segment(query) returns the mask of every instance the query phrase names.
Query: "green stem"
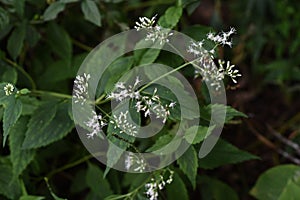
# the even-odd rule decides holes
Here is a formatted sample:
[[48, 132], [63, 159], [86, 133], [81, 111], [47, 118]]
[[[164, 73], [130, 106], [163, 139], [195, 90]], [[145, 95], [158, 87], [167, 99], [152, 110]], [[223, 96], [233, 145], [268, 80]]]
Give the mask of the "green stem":
[[48, 173], [46, 177], [50, 178], [54, 175], [68, 169], [72, 168], [89, 160], [93, 158], [94, 158], [94, 156], [102, 155], [104, 153], [97, 153], [94, 155], [88, 155], [82, 158], [71, 163], [69, 163]]
[[71, 99], [72, 97], [71, 95], [59, 93], [47, 91], [34, 90], [30, 93], [43, 96], [51, 96], [60, 98]]
[[19, 65], [15, 62], [9, 59], [5, 58], [3, 58], [3, 60], [14, 67], [22, 73], [29, 81], [33, 90], [37, 89], [36, 88], [36, 85], [34, 81], [30, 75]]
[[174, 72], [175, 72], [189, 65], [189, 64], [193, 64], [194, 61], [197, 61], [195, 60], [189, 62], [182, 64], [184, 65], [181, 65], [178, 67], [160, 76], [151, 81], [139, 89], [139, 93], [140, 92], [151, 85], [152, 84], [161, 79], [173, 73]]
[[93, 50], [93, 48], [86, 45], [74, 39], [71, 39], [73, 44], [84, 50], [88, 51], [89, 52]]

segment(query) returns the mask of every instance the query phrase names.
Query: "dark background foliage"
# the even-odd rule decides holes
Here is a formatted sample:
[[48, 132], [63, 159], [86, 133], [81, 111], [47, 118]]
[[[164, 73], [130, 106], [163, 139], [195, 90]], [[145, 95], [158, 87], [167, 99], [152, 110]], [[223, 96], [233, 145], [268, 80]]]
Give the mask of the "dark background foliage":
[[[82, 62], [91, 50], [108, 37], [131, 28], [139, 16], [163, 16], [166, 10], [180, 2], [184, 8], [182, 16], [174, 30], [191, 33], [192, 37], [197, 37], [198, 31], [214, 30], [219, 31], [234, 27], [238, 30], [235, 36], [233, 49], [221, 48], [219, 51], [220, 57], [230, 58], [241, 71], [242, 77], [237, 85], [228, 82], [227, 91], [228, 101], [231, 106], [246, 114], [249, 118], [236, 118], [227, 123], [222, 134], [222, 138], [243, 150], [256, 155], [261, 158], [236, 164], [244, 159], [233, 159], [224, 152], [224, 148], [235, 151], [228, 146], [220, 144], [220, 150], [207, 159], [216, 160], [213, 167], [199, 161], [200, 166], [197, 172], [197, 186], [195, 190], [187, 177], [178, 170], [179, 181], [162, 193], [161, 199], [170, 199], [172, 191], [184, 186], [190, 199], [226, 199], [224, 195], [228, 193], [243, 199], [265, 198], [259, 191], [271, 192], [265, 181], [250, 192], [263, 172], [275, 166], [283, 166], [282, 171], [294, 172], [294, 165], [289, 166], [283, 164], [300, 164], [298, 143], [299, 143], [300, 106], [299, 102], [300, 58], [300, 3], [295, 0], [203, 0], [199, 1], [189, 0], [151, 0], [147, 1], [135, 0], [105, 0], [101, 1], [83, 0], [0, 0], [0, 72], [1, 88], [8, 82], [12, 83], [26, 95], [20, 97], [23, 107], [20, 120], [13, 126], [13, 130], [7, 131], [18, 135], [7, 140], [6, 145], [0, 148], [0, 199], [17, 199], [23, 195], [22, 200], [63, 197], [70, 199], [102, 199], [112, 194], [124, 194], [134, 190], [147, 175], [131, 175], [111, 170], [103, 180], [105, 166], [94, 160], [86, 151], [73, 128], [70, 116], [64, 116], [65, 126], [49, 140], [32, 143], [36, 138], [25, 137], [26, 128], [25, 124], [30, 124], [29, 115], [47, 112], [45, 119], [56, 117], [55, 112], [68, 113], [74, 78]], [[4, 92], [1, 92], [0, 101], [4, 106], [0, 108], [0, 118], [4, 127], [0, 141], [4, 144], [7, 136], [5, 132], [5, 110], [18, 108], [18, 99], [11, 104], [3, 101]], [[288, 184], [287, 175], [274, 172], [278, 179]], [[281, 199], [290, 199], [281, 193], [284, 186], [275, 185], [281, 195]], [[29, 132], [38, 132], [42, 129], [36, 124]], [[59, 101], [55, 106], [49, 104], [41, 106], [42, 102], [52, 102]], [[31, 96], [26, 96], [28, 90], [21, 88], [28, 88], [31, 92]], [[297, 184], [292, 193], [300, 190]], [[27, 150], [20, 152], [21, 146]], [[36, 195], [33, 198], [25, 194]], [[22, 140], [29, 141], [22, 144]], [[179, 168], [175, 163], [174, 168]]]

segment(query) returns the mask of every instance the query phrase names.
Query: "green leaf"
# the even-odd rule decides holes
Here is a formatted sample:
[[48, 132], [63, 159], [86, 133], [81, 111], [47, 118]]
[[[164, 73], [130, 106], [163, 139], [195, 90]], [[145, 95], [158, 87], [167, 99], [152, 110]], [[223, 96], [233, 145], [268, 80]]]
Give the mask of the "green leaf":
[[9, 134], [10, 130], [15, 123], [16, 123], [20, 116], [22, 112], [22, 104], [20, 100], [15, 98], [13, 95], [11, 95], [7, 98], [9, 99], [7, 103], [5, 104], [4, 105], [5, 111], [4, 109], [3, 120], [3, 146], [5, 146], [6, 141]]
[[55, 104], [54, 102], [50, 102], [43, 105], [38, 108], [33, 115], [29, 122], [28, 126], [28, 130], [27, 130], [25, 139], [22, 148], [27, 149], [36, 148], [48, 145], [51, 143], [63, 138], [65, 136], [73, 129], [74, 125], [68, 114], [68, 109], [69, 103], [61, 103]]
[[[33, 97], [27, 96], [19, 96], [18, 98], [20, 99], [23, 105], [22, 111], [22, 115], [32, 115], [39, 106], [40, 105], [40, 101]], [[20, 90], [21, 95], [23, 90], [24, 93], [25, 91], [26, 93], [26, 89], [22, 89], [22, 90]]]
[[242, 162], [248, 160], [255, 159], [259, 159], [258, 157], [249, 153], [245, 151], [239, 150], [238, 148], [227, 142], [225, 140], [219, 139], [215, 146], [209, 154], [205, 157], [199, 160], [199, 165], [201, 168], [208, 169], [212, 169], [218, 167], [222, 165], [231, 164]]
[[300, 167], [295, 165], [281, 165], [272, 168], [263, 173], [258, 179], [255, 185], [250, 192], [253, 196], [260, 200], [288, 200], [295, 199], [295, 200], [299, 198], [300, 184]]
[[2, 75], [1, 80], [4, 82], [15, 84], [16, 84], [17, 80], [17, 74], [18, 76], [16, 69], [3, 63], [0, 63], [0, 65], [2, 69], [0, 69], [0, 72], [2, 72]]
[[14, 176], [17, 178], [32, 160], [33, 160], [34, 156], [34, 151], [32, 150], [23, 150], [22, 148], [22, 144], [24, 140], [27, 127], [27, 122], [28, 124], [29, 118], [27, 117], [21, 117], [11, 129], [10, 128], [9, 135], [10, 135], [9, 144], [11, 156], [10, 157], [12, 163]]
[[[137, 43], [135, 48], [137, 49], [139, 49], [134, 51], [134, 58], [136, 65], [140, 65], [153, 63], [157, 58], [159, 56], [160, 50], [161, 49], [151, 48], [153, 46], [152, 41], [150, 41], [142, 40]], [[142, 48], [142, 47], [148, 47], [143, 49]]]
[[66, 31], [60, 26], [55, 23], [50, 23], [47, 28], [47, 41], [50, 46], [51, 47], [53, 52], [62, 59], [66, 61], [67, 61], [67, 65], [70, 65], [72, 56], [72, 43], [70, 37]]
[[187, 190], [185, 184], [177, 173], [174, 173], [173, 182], [172, 180], [171, 184], [166, 186], [167, 197], [169, 197], [166, 199], [173, 199], [188, 200], [189, 198]]
[[25, 195], [26, 196], [21, 196], [19, 200], [44, 200], [45, 198], [46, 197], [39, 196]]
[[18, 198], [21, 194], [21, 188], [20, 183], [18, 179], [13, 179], [12, 166], [8, 163], [0, 163], [0, 194], [2, 194], [10, 199], [18, 199]]
[[200, 176], [199, 177], [200, 186], [201, 190], [201, 194], [204, 200], [205, 199], [224, 200], [224, 199], [237, 200], [239, 199], [238, 196], [234, 190], [226, 184], [216, 179], [214, 179], [204, 175]]
[[[202, 109], [201, 112], [201, 118], [205, 119], [209, 121], [211, 120], [211, 114], [212, 110], [214, 111], [215, 115], [213, 120], [214, 124], [218, 125], [221, 124], [230, 122], [233, 118], [238, 117], [246, 117], [248, 116], [241, 112], [240, 112], [233, 108], [229, 106], [227, 106], [220, 104], [210, 104]], [[226, 112], [225, 120], [223, 114], [223, 113]], [[218, 114], [219, 113], [221, 114]]]
[[182, 7], [180, 6], [173, 6], [168, 8], [163, 16], [162, 15], [158, 21], [158, 24], [163, 27], [171, 29], [175, 27], [179, 21], [182, 15]]
[[146, 152], [149, 152], [156, 151], [162, 148], [172, 141], [172, 140], [174, 137], [170, 134], [165, 134], [167, 135], [163, 135], [158, 138], [154, 144], [154, 145], [147, 149]]
[[1, 7], [0, 8], [0, 32], [2, 32], [9, 24], [9, 16], [7, 11]]
[[193, 146], [190, 146], [187, 150], [177, 161], [178, 164], [180, 169], [185, 173], [192, 184], [194, 190], [196, 187], [196, 181], [198, 165], [198, 160], [197, 153]]
[[84, 0], [81, 4], [81, 9], [84, 15], [85, 19], [91, 22], [100, 27], [101, 25], [101, 16], [97, 5], [94, 1], [90, 0]]
[[46, 21], [52, 20], [56, 18], [58, 14], [64, 10], [65, 8], [65, 3], [58, 1], [55, 2], [50, 4], [50, 5], [45, 11], [43, 15], [43, 19]]
[[104, 174], [100, 168], [94, 164], [90, 163], [88, 163], [88, 167], [86, 177], [86, 183], [90, 189], [91, 191], [97, 199], [103, 199], [108, 196], [112, 194], [112, 191], [110, 187], [109, 182], [105, 179], [103, 177]]
[[[204, 139], [210, 135], [215, 127], [215, 126], [208, 127], [204, 126], [193, 126], [187, 129], [185, 135], [184, 133], [184, 138], [191, 144], [197, 144], [204, 140]], [[196, 135], [193, 133], [197, 132]]]
[[15, 6], [16, 11], [21, 18], [24, 14], [25, 0], [13, 0], [14, 8]]
[[172, 28], [176, 26], [176, 25], [179, 21], [181, 17], [182, 13], [182, 7], [176, 6], [171, 6], [173, 7], [169, 7], [166, 11], [165, 15], [165, 19], [167, 23], [169, 26], [165, 28]]
[[16, 59], [20, 54], [23, 47], [24, 39], [25, 39], [26, 29], [26, 25], [27, 24], [23, 23], [19, 25], [18, 25], [13, 31], [8, 40], [7, 47], [7, 49], [9, 53], [13, 60], [17, 60]]

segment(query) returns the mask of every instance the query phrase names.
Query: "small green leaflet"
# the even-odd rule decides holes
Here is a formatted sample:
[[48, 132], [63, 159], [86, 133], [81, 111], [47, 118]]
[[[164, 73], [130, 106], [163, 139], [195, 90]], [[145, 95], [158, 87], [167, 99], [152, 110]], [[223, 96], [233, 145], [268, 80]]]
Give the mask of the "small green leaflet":
[[6, 96], [3, 89], [5, 87], [6, 83], [2, 83], [1, 85], [0, 83], [0, 94], [2, 97], [3, 98], [0, 97], [0, 105], [1, 103], [4, 107], [3, 120], [3, 146], [5, 146], [6, 141], [9, 134], [9, 132], [11, 128], [16, 122], [20, 116], [22, 112], [22, 103], [19, 99], [15, 98], [14, 94], [10, 95], [11, 96]]
[[68, 114], [69, 103], [49, 102], [40, 106], [35, 112], [29, 122], [28, 126], [28, 130], [27, 130], [25, 139], [22, 148], [27, 149], [36, 148], [44, 146], [63, 138], [65, 136], [73, 129], [74, 125]]
[[187, 190], [185, 184], [178, 174], [176, 173], [174, 173], [173, 181], [169, 184], [166, 185], [167, 197], [168, 197], [167, 199], [173, 200], [177, 199], [184, 200], [188, 200], [189, 198]]
[[198, 165], [198, 160], [197, 153], [193, 146], [190, 146], [184, 154], [178, 159], [177, 158], [177, 162], [181, 170], [185, 173], [192, 184], [194, 190], [196, 187], [196, 181]]
[[30, 119], [26, 116], [27, 117], [21, 116], [14, 126], [10, 129], [9, 134], [10, 135], [9, 144], [11, 154], [10, 157], [12, 163], [14, 176], [17, 178], [32, 160], [33, 160], [35, 152], [32, 150], [23, 150], [22, 148], [22, 144], [25, 137], [25, 133], [27, 128], [27, 124], [29, 120]]
[[2, 194], [10, 199], [17, 199], [20, 197], [21, 193], [21, 188], [19, 179], [13, 179], [12, 167], [10, 163], [1, 163], [0, 161], [0, 194]]
[[92, 196], [93, 194], [94, 199], [103, 199], [113, 193], [110, 187], [109, 182], [102, 176], [104, 175], [102, 171], [99, 167], [94, 164], [90, 163], [88, 163], [88, 168], [86, 174], [86, 183], [91, 191]]
[[298, 199], [300, 195], [300, 168], [299, 166], [288, 164], [290, 165], [281, 165], [272, 168], [261, 174], [257, 181], [255, 185], [250, 192], [253, 196], [260, 200], [285, 200]]
[[209, 154], [205, 157], [199, 160], [199, 166], [202, 168], [207, 169], [211, 169], [227, 164], [233, 164], [253, 159], [259, 159], [258, 157], [247, 152], [241, 150], [229, 143], [224, 140], [220, 139], [219, 139], [215, 146]]
[[17, 26], [13, 31], [8, 40], [7, 47], [7, 49], [9, 53], [13, 60], [17, 60], [16, 59], [20, 54], [23, 47], [25, 37], [26, 33], [26, 25], [24, 21], [23, 23]]
[[[205, 127], [207, 126], [193, 126], [189, 128], [185, 131], [184, 138], [191, 144], [197, 144], [201, 142], [212, 133], [212, 132], [215, 127], [216, 126]], [[196, 131], [196, 135], [195, 133]]]
[[62, 1], [58, 1], [56, 2], [50, 4], [50, 5], [45, 11], [43, 15], [43, 19], [46, 21], [52, 20], [56, 18], [58, 14], [64, 10], [65, 8], [65, 3], [61, 2]]
[[84, 15], [85, 19], [100, 27], [101, 25], [101, 15], [98, 8], [97, 4], [94, 1], [90, 0], [83, 0], [81, 4], [81, 9]]

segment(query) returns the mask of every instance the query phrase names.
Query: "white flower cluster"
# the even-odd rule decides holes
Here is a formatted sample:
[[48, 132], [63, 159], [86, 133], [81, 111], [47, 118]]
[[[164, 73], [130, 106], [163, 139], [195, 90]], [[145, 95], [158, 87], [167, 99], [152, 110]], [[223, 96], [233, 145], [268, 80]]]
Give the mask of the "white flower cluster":
[[139, 17], [139, 22], [134, 23], [137, 25], [135, 26], [134, 27], [138, 32], [141, 29], [145, 28], [149, 28], [153, 27], [154, 23], [155, 23], [155, 19], [157, 15], [154, 16], [150, 19], [146, 17]]
[[138, 99], [140, 98], [140, 94], [139, 91], [135, 91], [135, 90], [140, 82], [139, 77], [137, 77], [135, 81], [134, 85], [129, 85], [127, 88], [123, 82], [119, 82], [115, 85], [116, 91], [117, 92], [111, 92], [108, 96], [108, 98], [114, 99], [121, 102], [122, 101], [128, 98], [134, 99]]
[[237, 83], [236, 78], [240, 76], [238, 69], [233, 69], [235, 65], [231, 65], [229, 61], [227, 61], [226, 67], [224, 67], [225, 61], [219, 60], [218, 63], [219, 67], [215, 64], [214, 59], [215, 48], [220, 45], [228, 45], [231, 47], [233, 41], [229, 41], [230, 36], [236, 32], [235, 28], [231, 28], [228, 32], [224, 32], [217, 34], [211, 33], [207, 34], [207, 40], [211, 40], [215, 43], [215, 47], [211, 49], [205, 49], [204, 46], [205, 39], [197, 42], [192, 41], [187, 50], [187, 52], [192, 54], [197, 58], [193, 62], [195, 69], [195, 77], [201, 76], [204, 81], [210, 84], [210, 86], [215, 88], [215, 90], [219, 90], [222, 82], [226, 75], [230, 77], [234, 83]]
[[[95, 111], [92, 111], [92, 115], [94, 115], [86, 122], [85, 123], [92, 131], [89, 133], [87, 135], [88, 138], [92, 138], [96, 135], [99, 134], [102, 128], [107, 125], [106, 121], [103, 119], [102, 115], [97, 115]], [[99, 123], [100, 120], [100, 125]]]
[[110, 123], [115, 125], [114, 128], [115, 129], [119, 129], [120, 131], [120, 133], [125, 133], [131, 136], [136, 136], [138, 132], [137, 131], [137, 127], [134, 125], [128, 122], [127, 118], [129, 115], [128, 111], [124, 112], [120, 112], [118, 116], [114, 115], [113, 116], [113, 120], [110, 120]]
[[173, 176], [174, 172], [170, 170], [170, 174], [169, 178], [165, 181], [163, 176], [161, 175], [160, 174], [158, 180], [157, 180], [153, 178], [152, 177], [150, 182], [145, 184], [146, 194], [149, 199], [150, 200], [157, 200], [158, 198], [158, 190], [163, 190], [166, 184], [170, 184], [173, 180]]
[[146, 167], [146, 163], [144, 159], [144, 157], [143, 159], [140, 155], [140, 157], [136, 155], [131, 152], [129, 152], [129, 156], [126, 157], [125, 162], [125, 169], [129, 170], [130, 168], [134, 168], [133, 170], [136, 172], [142, 172], [144, 171]]
[[232, 26], [228, 32], [222, 32], [218, 34], [211, 33], [211, 32], [207, 34], [207, 38], [212, 41], [216, 43], [225, 46], [223, 45], [227, 45], [231, 47], [232, 45], [232, 41], [228, 39], [230, 38], [232, 34], [236, 33], [235, 27], [234, 29]]
[[15, 88], [14, 87], [11, 83], [7, 83], [4, 87], [4, 89], [3, 87], [6, 96], [12, 95]]
[[90, 74], [83, 73], [85, 74], [81, 75], [77, 75], [74, 82], [74, 89], [73, 98], [76, 100], [73, 102], [84, 104], [86, 101], [88, 93], [88, 89], [89, 85], [88, 82], [90, 78]]
[[[141, 112], [142, 111], [144, 112], [144, 116], [146, 117], [150, 116], [151, 112], [155, 114], [157, 119], [162, 119], [164, 124], [170, 114], [169, 108], [175, 108], [173, 107], [177, 104], [174, 102], [172, 102], [168, 105], [163, 105], [160, 100], [160, 98], [157, 94], [157, 88], [154, 89], [152, 96], [142, 95], [141, 94], [137, 89], [138, 86], [141, 81], [138, 76], [133, 85], [125, 86], [126, 85], [122, 82], [118, 82], [115, 86], [116, 90], [116, 92], [109, 93], [108, 98], [114, 99], [121, 102], [125, 100], [126, 99], [135, 99], [136, 101], [135, 107], [137, 112]], [[124, 127], [131, 128], [129, 132], [130, 134], [128, 135], [135, 135], [136, 133], [136, 127], [132, 125], [129, 124], [126, 119], [126, 115], [129, 113], [123, 113], [118, 117], [114, 117], [116, 122], [116, 127], [120, 127], [118, 128]], [[126, 120], [126, 122], [122, 122], [122, 120]], [[120, 125], [117, 124], [120, 123]]]
[[138, 31], [144, 28], [145, 29], [147, 29], [147, 34], [145, 39], [146, 41], [149, 40], [153, 42], [158, 41], [159, 41], [160, 46], [161, 45], [169, 41], [168, 37], [173, 35], [173, 33], [170, 33], [170, 31], [166, 29], [163, 29], [161, 26], [157, 25], [154, 26], [156, 17], [156, 15], [150, 19], [146, 17], [141, 17], [139, 18], [139, 22], [136, 22], [136, 26], [133, 27]]
[[234, 83], [237, 83], [236, 78], [241, 76], [241, 75], [237, 69], [233, 69], [235, 65], [231, 65], [229, 60], [228, 62], [227, 60], [226, 65], [226, 67], [222, 66], [225, 64], [225, 61], [219, 60], [218, 59], [219, 67], [220, 65], [219, 71], [221, 71], [226, 75], [230, 77]]
[[162, 119], [164, 124], [166, 121], [166, 120], [170, 114], [169, 108], [175, 108], [173, 107], [177, 104], [174, 102], [172, 102], [168, 105], [163, 106], [160, 100], [160, 98], [157, 94], [157, 88], [155, 88], [153, 92], [152, 96], [141, 96], [135, 105], [137, 112], [143, 111], [145, 117], [150, 116], [151, 112], [153, 112], [156, 116], [157, 119]]

